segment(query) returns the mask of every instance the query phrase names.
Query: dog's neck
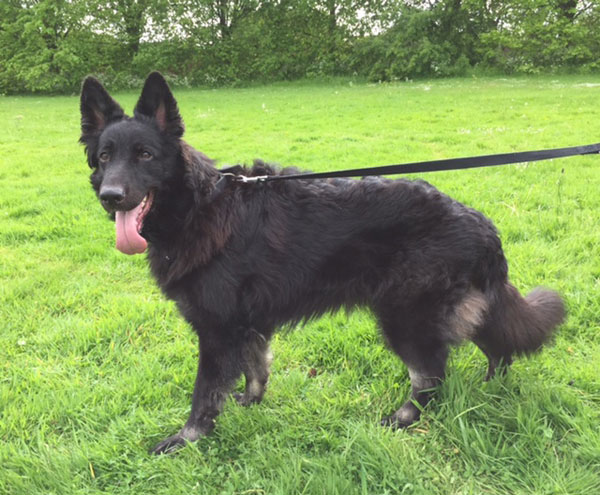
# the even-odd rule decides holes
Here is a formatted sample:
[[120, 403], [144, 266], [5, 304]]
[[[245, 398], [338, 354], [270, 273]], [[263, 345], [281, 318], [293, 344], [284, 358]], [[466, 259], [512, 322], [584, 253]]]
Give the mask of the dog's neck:
[[159, 248], [170, 245], [184, 234], [195, 224], [194, 217], [207, 215], [205, 211], [214, 200], [220, 175], [214, 166], [214, 162], [206, 156], [193, 148], [181, 140], [179, 151], [174, 172], [156, 193], [154, 210], [149, 214], [147, 230], [144, 231], [149, 241]]
[[221, 175], [203, 155], [193, 161], [184, 161], [177, 177], [167, 183], [167, 187], [157, 193], [155, 201], [156, 208], [148, 215], [147, 226], [143, 233], [149, 243], [148, 257], [154, 274], [165, 288], [195, 269], [205, 265], [223, 249], [233, 229], [226, 213], [228, 208], [230, 191], [222, 191], [216, 186]]

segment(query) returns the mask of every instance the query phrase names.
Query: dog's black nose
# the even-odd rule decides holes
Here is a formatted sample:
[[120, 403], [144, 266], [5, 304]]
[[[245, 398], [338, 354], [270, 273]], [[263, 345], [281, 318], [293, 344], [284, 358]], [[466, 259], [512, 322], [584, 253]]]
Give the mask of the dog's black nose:
[[102, 201], [111, 204], [115, 205], [121, 203], [125, 198], [125, 191], [123, 187], [117, 186], [107, 186], [101, 188], [99, 196]]

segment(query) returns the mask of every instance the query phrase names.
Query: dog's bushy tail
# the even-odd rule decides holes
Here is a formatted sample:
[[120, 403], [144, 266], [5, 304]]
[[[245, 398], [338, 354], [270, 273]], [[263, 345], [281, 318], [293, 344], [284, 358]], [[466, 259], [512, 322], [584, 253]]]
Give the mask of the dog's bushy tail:
[[515, 287], [506, 281], [495, 295], [490, 314], [490, 319], [482, 337], [489, 354], [500, 357], [509, 358], [514, 354], [529, 354], [539, 350], [544, 343], [549, 340], [555, 330], [565, 320], [565, 307], [561, 296], [556, 292], [542, 288], [536, 288], [524, 298], [519, 293]]

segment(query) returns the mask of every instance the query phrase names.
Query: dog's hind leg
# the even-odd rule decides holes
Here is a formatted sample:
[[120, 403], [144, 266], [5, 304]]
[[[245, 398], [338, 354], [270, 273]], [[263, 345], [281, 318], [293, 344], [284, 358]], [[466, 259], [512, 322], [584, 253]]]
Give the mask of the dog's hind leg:
[[254, 403], [259, 403], [262, 399], [269, 376], [270, 372], [270, 367], [273, 357], [267, 339], [260, 333], [251, 328], [246, 334], [246, 343], [242, 351], [242, 361], [241, 366], [246, 379], [245, 390], [243, 394], [234, 393], [234, 396], [239, 403], [244, 406], [248, 406]]
[[477, 336], [479, 337], [473, 339], [473, 341], [480, 349], [488, 359], [488, 369], [484, 380], [488, 381], [494, 377], [497, 371], [499, 371], [501, 375], [505, 375], [513, 361], [511, 354], [503, 355], [497, 354], [491, 351], [491, 346], [487, 343], [482, 335]]
[[168, 453], [178, 449], [186, 443], [195, 441], [199, 438], [208, 434], [214, 427], [214, 420], [221, 412], [226, 399], [242, 371], [241, 365], [243, 352], [241, 346], [231, 345], [231, 341], [223, 342], [213, 334], [213, 339], [205, 339], [201, 342], [199, 362], [192, 400], [191, 413], [184, 427], [176, 434], [159, 443], [152, 451], [154, 454]]
[[448, 347], [446, 343], [438, 339], [439, 334], [431, 329], [424, 328], [420, 331], [410, 330], [406, 333], [397, 327], [391, 329], [384, 324], [383, 329], [390, 345], [408, 367], [412, 390], [410, 399], [403, 404], [395, 413], [382, 419], [382, 425], [387, 425], [399, 428], [407, 427], [419, 419], [423, 407], [430, 401], [435, 387], [440, 384], [445, 375], [445, 369], [448, 353]]
[[404, 403], [398, 410], [391, 415], [382, 419], [382, 425], [388, 425], [399, 428], [407, 427], [419, 419], [421, 413], [421, 409], [429, 402], [432, 396], [434, 388], [441, 383], [445, 375], [445, 366], [447, 355], [447, 349], [444, 345], [434, 349], [430, 347], [426, 353], [420, 354], [418, 359], [415, 359], [417, 355], [413, 354], [410, 358], [402, 360], [407, 364], [412, 387], [411, 398]]

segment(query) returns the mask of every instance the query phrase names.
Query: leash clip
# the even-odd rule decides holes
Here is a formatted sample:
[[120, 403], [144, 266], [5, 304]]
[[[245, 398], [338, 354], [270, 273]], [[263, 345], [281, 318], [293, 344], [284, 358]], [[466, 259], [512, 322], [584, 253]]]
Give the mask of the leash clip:
[[220, 175], [230, 177], [233, 181], [245, 183], [250, 184], [261, 182], [266, 182], [269, 176], [265, 175], [261, 176], [250, 177], [242, 175], [238, 175], [231, 173], [223, 173]]

